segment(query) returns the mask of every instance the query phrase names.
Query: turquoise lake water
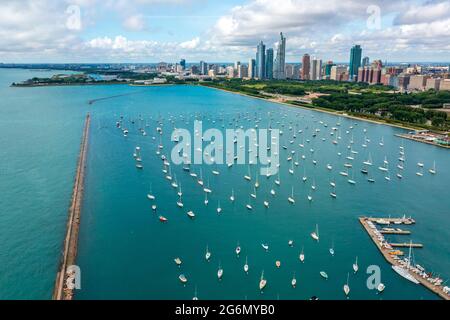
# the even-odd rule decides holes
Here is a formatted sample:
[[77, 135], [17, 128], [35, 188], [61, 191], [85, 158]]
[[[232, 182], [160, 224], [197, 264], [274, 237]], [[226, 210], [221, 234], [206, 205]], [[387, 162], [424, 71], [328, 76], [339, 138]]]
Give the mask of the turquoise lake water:
[[[61, 250], [84, 119], [88, 110], [92, 116], [86, 183], [79, 243], [78, 261], [82, 274], [82, 289], [75, 294], [77, 299], [192, 299], [196, 287], [199, 299], [307, 299], [313, 295], [323, 299], [345, 299], [342, 288], [350, 271], [350, 299], [434, 299], [438, 297], [421, 287], [408, 282], [392, 271], [358, 222], [357, 216], [412, 216], [418, 224], [409, 227], [413, 236], [397, 236], [390, 239], [423, 243], [425, 248], [413, 250], [416, 261], [445, 279], [450, 277], [449, 222], [450, 200], [448, 192], [450, 154], [447, 150], [394, 137], [404, 130], [280, 105], [202, 87], [150, 87], [108, 86], [84, 87], [10, 88], [9, 83], [32, 77], [31, 71], [0, 69], [1, 174], [0, 187], [0, 298], [49, 299], [51, 295]], [[177, 192], [164, 177], [162, 160], [155, 152], [159, 143], [156, 130], [158, 117], [164, 122], [163, 153], [169, 156], [171, 149], [170, 135], [174, 127], [192, 130], [194, 117], [203, 121], [203, 128], [226, 126], [235, 118], [245, 128], [254, 127], [254, 118], [260, 118], [259, 128], [271, 126], [285, 131], [280, 142], [289, 149], [280, 151], [280, 186], [274, 185], [274, 178], [259, 177], [260, 186], [251, 213], [245, 208], [254, 184], [243, 179], [249, 166], [202, 166], [204, 182], [213, 190], [208, 206], [204, 206], [204, 192], [194, 179], [179, 166], [171, 165], [172, 174], [182, 186], [184, 209], [177, 208]], [[368, 289], [366, 267], [378, 264], [386, 290], [381, 296]], [[347, 146], [353, 134], [354, 144], [354, 187], [339, 175], [348, 154]], [[369, 151], [372, 155], [374, 184], [369, 184], [359, 170]], [[399, 147], [403, 143], [407, 159], [401, 182], [395, 175]], [[286, 159], [291, 150], [306, 156], [291, 176]], [[389, 160], [392, 180], [388, 183], [378, 168], [387, 156]], [[132, 155], [136, 146], [141, 146], [144, 170], [137, 170]], [[121, 114], [130, 133], [126, 139], [115, 125]], [[139, 124], [130, 121], [141, 116], [146, 120], [147, 137], [138, 133]], [[335, 146], [329, 133], [340, 122], [341, 141]], [[153, 214], [147, 195], [151, 183], [158, 211]], [[262, 295], [257, 288], [262, 270], [269, 284]], [[336, 179], [338, 199], [330, 197], [329, 179]], [[88, 100], [122, 94], [122, 96], [88, 105]], [[319, 225], [320, 243], [314, 242], [309, 235]], [[291, 127], [303, 130], [291, 145]], [[418, 161], [425, 164], [424, 177], [416, 176]], [[352, 265], [357, 255], [360, 269], [356, 276], [352, 272]], [[291, 206], [287, 200], [293, 185], [296, 204]], [[177, 278], [182, 272], [190, 280], [184, 287]], [[427, 172], [434, 160], [438, 171], [435, 177]], [[365, 128], [371, 141], [366, 148], [362, 148]], [[222, 282], [216, 276], [219, 264], [225, 269]], [[207, 244], [212, 254], [211, 262], [206, 262], [204, 257]], [[248, 276], [242, 270], [247, 256], [250, 269]], [[179, 269], [172, 260], [179, 256], [184, 264]], [[157, 221], [160, 214], [170, 219], [166, 225]], [[298, 258], [303, 246], [306, 258], [303, 265]], [[186, 214], [187, 210], [193, 210], [197, 217], [191, 221]], [[229, 201], [232, 187], [237, 195], [234, 204]], [[330, 278], [324, 281], [318, 273], [324, 269]], [[238, 241], [243, 250], [237, 258], [235, 251]], [[295, 271], [297, 286], [294, 290], [290, 284]], [[333, 258], [328, 251], [333, 242], [336, 254]], [[261, 243], [270, 244], [269, 252], [262, 250]], [[263, 202], [268, 197], [271, 207], [265, 210]], [[216, 211], [219, 200], [223, 211], [219, 216]], [[315, 139], [311, 135], [317, 127], [321, 130]], [[267, 195], [272, 187], [277, 193], [275, 197]], [[275, 267], [275, 260], [281, 260], [281, 269]], [[310, 185], [314, 179], [317, 189], [313, 192]], [[210, 170], [218, 170], [222, 173], [215, 177]], [[197, 174], [201, 166], [195, 165], [191, 167]], [[333, 165], [333, 172], [326, 169], [326, 163]], [[309, 179], [305, 184], [302, 180], [305, 171]], [[381, 148], [378, 143], [383, 136], [385, 145]], [[313, 195], [313, 203], [307, 200], [307, 194]], [[257, 166], [251, 166], [254, 178]], [[294, 247], [287, 246], [292, 238]], [[303, 140], [305, 148], [298, 147]]]

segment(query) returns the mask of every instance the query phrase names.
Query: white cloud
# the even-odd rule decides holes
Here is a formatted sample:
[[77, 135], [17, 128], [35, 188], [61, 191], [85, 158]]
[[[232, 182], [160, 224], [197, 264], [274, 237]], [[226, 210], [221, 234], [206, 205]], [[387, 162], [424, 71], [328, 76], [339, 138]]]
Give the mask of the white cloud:
[[144, 31], [146, 28], [146, 22], [144, 16], [140, 14], [136, 14], [138, 15], [132, 15], [126, 18], [123, 23], [124, 28], [129, 31]]
[[[103, 61], [139, 60], [143, 61], [178, 60], [181, 56], [190, 59], [216, 61], [245, 60], [254, 56], [256, 44], [262, 39], [269, 46], [273, 46], [282, 30], [287, 37], [288, 60], [299, 61], [303, 53], [307, 52], [323, 58], [347, 61], [349, 49], [356, 42], [363, 46], [364, 54], [374, 58], [391, 59], [406, 57], [417, 59], [424, 57], [446, 57], [450, 55], [448, 40], [450, 36], [450, 2], [437, 0], [393, 1], [389, 0], [248, 0], [223, 13], [201, 34], [191, 34], [183, 30], [186, 39], [177, 41], [163, 40], [160, 33], [157, 38], [145, 32], [128, 37], [127, 31], [148, 31], [145, 18], [155, 14], [156, 7], [165, 6], [169, 13], [172, 8], [179, 10], [201, 0], [58, 0], [0, 0], [0, 56], [10, 61], [28, 60]], [[371, 30], [366, 27], [366, 20], [370, 17], [366, 9], [371, 5], [376, 5], [381, 9], [382, 30]], [[72, 4], [80, 6], [82, 21], [81, 28], [67, 28], [67, 7]], [[113, 32], [101, 27], [100, 15], [109, 15], [113, 18], [112, 22], [122, 26], [123, 32]], [[95, 30], [106, 30], [102, 34]]]
[[198, 37], [194, 38], [194, 39], [184, 42], [181, 43], [180, 46], [183, 49], [194, 49], [198, 47], [200, 43], [200, 38]]

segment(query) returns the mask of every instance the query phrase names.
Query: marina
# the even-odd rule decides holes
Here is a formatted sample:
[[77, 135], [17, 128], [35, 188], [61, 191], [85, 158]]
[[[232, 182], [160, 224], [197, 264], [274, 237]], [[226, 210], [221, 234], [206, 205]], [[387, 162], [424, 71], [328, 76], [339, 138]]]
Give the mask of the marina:
[[[377, 247], [383, 256], [392, 266], [394, 270], [411, 282], [422, 285], [445, 300], [450, 300], [450, 295], [447, 287], [443, 286], [441, 280], [433, 278], [421, 267], [417, 265], [413, 266], [411, 262], [411, 254], [410, 254], [406, 264], [404, 260], [400, 260], [397, 255], [391, 254], [394, 246], [400, 247], [417, 248], [422, 248], [421, 244], [404, 243], [400, 244], [395, 244], [389, 243], [380, 235], [375, 225], [372, 221], [376, 221], [382, 218], [374, 218], [360, 217], [359, 220], [369, 236]], [[392, 221], [404, 221], [404, 219], [388, 219]]]
[[[375, 255], [369, 240], [363, 232], [353, 232], [359, 212], [390, 212], [397, 218], [410, 211], [419, 223], [414, 227], [415, 235], [426, 248], [416, 252], [416, 256], [445, 279], [448, 262], [442, 240], [449, 233], [444, 227], [447, 200], [433, 201], [433, 195], [444, 189], [448, 174], [445, 150], [396, 139], [393, 135], [398, 129], [280, 105], [194, 86], [150, 87], [140, 94], [97, 101], [93, 107], [85, 103], [91, 99], [129, 93], [133, 87], [117, 85], [113, 87], [99, 86], [38, 88], [42, 93], [41, 101], [24, 90], [21, 105], [5, 93], [9, 106], [24, 105], [21, 116], [35, 110], [32, 116], [15, 126], [7, 126], [6, 139], [14, 139], [12, 133], [26, 135], [19, 145], [4, 144], [8, 163], [30, 169], [0, 181], [4, 190], [10, 190], [20, 202], [8, 200], [1, 223], [11, 226], [0, 237], [14, 238], [14, 233], [30, 250], [6, 245], [8, 259], [10, 280], [2, 281], [7, 297], [51, 297], [54, 288], [57, 259], [66, 232], [67, 204], [73, 191], [70, 183], [75, 175], [83, 122], [88, 109], [91, 115], [89, 142], [76, 263], [82, 269], [82, 290], [75, 290], [74, 299], [193, 299], [220, 299], [226, 297], [238, 299], [309, 299], [314, 296], [324, 299], [348, 299], [343, 290], [349, 272], [349, 299], [437, 299], [435, 295], [419, 286], [402, 290], [405, 280], [390, 270], [383, 257]], [[279, 173], [275, 176], [258, 175], [259, 165], [240, 165], [231, 162], [224, 165], [174, 165], [169, 158], [174, 142], [169, 139], [174, 128], [192, 129], [194, 119], [202, 120], [205, 128], [277, 128], [282, 130]], [[381, 294], [367, 289], [364, 276], [366, 266], [376, 264], [382, 268], [384, 288]], [[46, 266], [41, 277], [33, 278], [33, 272], [16, 266], [26, 266], [21, 262], [37, 258]], [[405, 145], [405, 158], [402, 181], [395, 178], [399, 145]], [[28, 232], [24, 233], [8, 221], [27, 218]], [[378, 171], [386, 156], [392, 181], [385, 180], [386, 173]], [[43, 125], [51, 132], [45, 136], [49, 144], [39, 143]], [[404, 224], [379, 226], [407, 231], [409, 220]], [[267, 284], [262, 294], [258, 287], [262, 270]], [[55, 99], [68, 91], [75, 100]], [[422, 177], [416, 176], [418, 162], [424, 164]], [[122, 114], [125, 132], [115, 127]], [[367, 175], [360, 170], [368, 158], [373, 166], [367, 165]], [[219, 261], [224, 274], [220, 282], [217, 277]], [[47, 170], [44, 180], [32, 174]], [[436, 174], [428, 173], [435, 160]], [[359, 272], [353, 270], [357, 255]], [[346, 171], [348, 177], [341, 177], [339, 171]], [[318, 242], [311, 235], [317, 229]], [[327, 281], [320, 274], [321, 270], [327, 274]], [[32, 157], [40, 161], [22, 161]], [[384, 146], [378, 146], [382, 136]], [[205, 259], [205, 247], [210, 256]], [[12, 281], [26, 285], [18, 287]], [[165, 105], [164, 111], [155, 107]], [[182, 264], [173, 261], [177, 256]], [[236, 256], [237, 242], [240, 254]], [[292, 284], [295, 272], [295, 290]]]

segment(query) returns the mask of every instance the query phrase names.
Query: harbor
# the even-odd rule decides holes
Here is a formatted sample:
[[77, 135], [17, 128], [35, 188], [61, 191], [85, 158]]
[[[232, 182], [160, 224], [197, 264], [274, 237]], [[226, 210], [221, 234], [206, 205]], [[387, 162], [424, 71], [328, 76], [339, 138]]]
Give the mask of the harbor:
[[[422, 285], [445, 300], [450, 300], [450, 294], [448, 288], [442, 285], [442, 280], [440, 279], [433, 278], [431, 274], [427, 273], [424, 268], [419, 265], [411, 265], [411, 248], [423, 248], [422, 244], [405, 243], [397, 244], [388, 242], [377, 228], [376, 225], [378, 222], [391, 221], [399, 223], [400, 222], [411, 222], [413, 219], [399, 218], [401, 219], [383, 218], [376, 218], [360, 217], [359, 220], [361, 224], [364, 228], [385, 259], [391, 264], [394, 271], [395, 271], [405, 278], [414, 283]], [[410, 251], [409, 257], [402, 259], [398, 257], [404, 253], [393, 250], [394, 247], [409, 247]]]
[[73, 271], [69, 268], [74, 265], [76, 259], [78, 247], [78, 238], [81, 214], [81, 210], [83, 194], [87, 154], [90, 123], [91, 119], [89, 114], [87, 114], [84, 127], [75, 179], [71, 204], [69, 208], [69, 213], [66, 236], [64, 240], [64, 243], [60, 266], [56, 278], [55, 286], [53, 294], [53, 300], [72, 300], [73, 296], [73, 290], [67, 286], [68, 278], [73, 276]]

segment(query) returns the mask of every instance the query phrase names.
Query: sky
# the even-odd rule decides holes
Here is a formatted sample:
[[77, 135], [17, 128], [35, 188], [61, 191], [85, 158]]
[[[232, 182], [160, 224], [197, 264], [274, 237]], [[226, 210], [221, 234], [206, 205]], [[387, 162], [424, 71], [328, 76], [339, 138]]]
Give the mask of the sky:
[[87, 63], [140, 62], [147, 63], [164, 61], [176, 62], [183, 58], [190, 62], [206, 61], [211, 62], [247, 61], [255, 56], [257, 43], [262, 40], [269, 47], [275, 47], [281, 31], [287, 37], [286, 62], [299, 62], [305, 52], [325, 61], [348, 62], [351, 45], [360, 44], [363, 49], [363, 56], [390, 62], [411, 62], [415, 61], [432, 62], [450, 61], [450, 0], [0, 0], [0, 63]]

